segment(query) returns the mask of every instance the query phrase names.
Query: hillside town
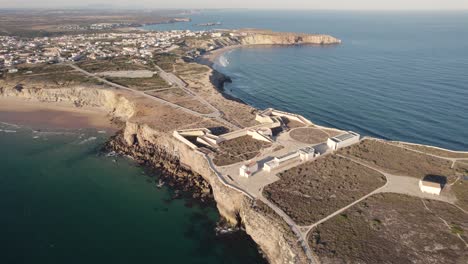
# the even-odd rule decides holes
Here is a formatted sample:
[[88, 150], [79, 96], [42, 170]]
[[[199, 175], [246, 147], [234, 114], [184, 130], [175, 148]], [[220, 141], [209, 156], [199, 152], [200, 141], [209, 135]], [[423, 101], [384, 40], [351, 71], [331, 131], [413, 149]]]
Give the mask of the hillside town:
[[204, 31], [175, 30], [162, 32], [120, 33], [79, 34], [73, 35], [67, 35], [56, 37], [44, 37], [28, 39], [22, 39], [18, 37], [10, 36], [0, 36], [0, 71], [8, 71], [15, 72], [15, 66], [24, 63], [32, 64], [47, 63], [53, 64], [68, 61], [78, 61], [86, 58], [91, 60], [106, 59], [124, 56], [129, 56], [141, 59], [143, 63], [145, 59], [153, 57], [154, 53], [161, 52], [169, 52], [178, 48], [177, 44], [186, 38], [199, 38], [220, 37], [221, 33], [210, 31]]

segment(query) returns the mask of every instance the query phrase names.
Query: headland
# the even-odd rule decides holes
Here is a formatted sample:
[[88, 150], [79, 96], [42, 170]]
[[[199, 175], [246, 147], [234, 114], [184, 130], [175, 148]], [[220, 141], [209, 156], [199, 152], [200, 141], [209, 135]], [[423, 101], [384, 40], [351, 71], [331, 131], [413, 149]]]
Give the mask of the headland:
[[[244, 226], [246, 231], [262, 249], [270, 263], [332, 263], [367, 259], [374, 263], [391, 261], [396, 257], [402, 262], [413, 260], [424, 262], [429, 260], [457, 262], [466, 259], [468, 196], [465, 177], [468, 171], [468, 153], [365, 137], [353, 132], [319, 126], [302, 116], [273, 109], [259, 110], [237, 101], [226, 99], [213, 84], [214, 70], [195, 61], [209, 51], [212, 55], [225, 49], [246, 45], [299, 45], [308, 44], [325, 45], [340, 44], [339, 39], [326, 35], [314, 35], [248, 30], [238, 30], [195, 35], [179, 33], [176, 39], [144, 60], [133, 57], [97, 60], [92, 57], [45, 66], [16, 65], [16, 71], [6, 72], [0, 81], [0, 96], [18, 98], [35, 102], [61, 102], [73, 107], [94, 107], [106, 112], [110, 117], [125, 124], [106, 146], [110, 149], [132, 157], [144, 164], [162, 170], [181, 185], [194, 191], [194, 196], [204, 199], [214, 198], [220, 213], [231, 224]], [[144, 69], [155, 73], [152, 77], [132, 78], [100, 76], [102, 72], [121, 70], [130, 71]], [[403, 242], [408, 232], [412, 234], [410, 247]], [[108, 36], [110, 46], [120, 41]], [[141, 36], [124, 36], [132, 40]], [[409, 227], [405, 232], [400, 232], [402, 227]], [[435, 188], [438, 194], [428, 193]], [[105, 53], [95, 51], [93, 56]], [[377, 246], [383, 250], [371, 250]]]

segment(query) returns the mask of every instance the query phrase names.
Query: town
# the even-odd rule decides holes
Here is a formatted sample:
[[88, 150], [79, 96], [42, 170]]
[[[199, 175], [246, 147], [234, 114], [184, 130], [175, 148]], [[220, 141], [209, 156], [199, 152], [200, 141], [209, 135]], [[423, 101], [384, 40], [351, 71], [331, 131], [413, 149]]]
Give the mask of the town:
[[[180, 47], [176, 44], [187, 38], [202, 38], [221, 37], [222, 33], [211, 31], [206, 31], [172, 30], [174, 31], [152, 32], [110, 33], [80, 34], [74, 35], [65, 35], [57, 37], [46, 37], [34, 38], [26, 40], [13, 36], [0, 36], [0, 72], [4, 71], [8, 71], [13, 73], [17, 71], [16, 66], [24, 63], [31, 64], [49, 63], [50, 64], [87, 59], [91, 60], [108, 59], [119, 57], [128, 56], [138, 60], [143, 64], [146, 64], [148, 59], [153, 57], [154, 53], [163, 52], [169, 52]], [[201, 54], [194, 51], [190, 54]], [[216, 48], [212, 45], [208, 50]]]

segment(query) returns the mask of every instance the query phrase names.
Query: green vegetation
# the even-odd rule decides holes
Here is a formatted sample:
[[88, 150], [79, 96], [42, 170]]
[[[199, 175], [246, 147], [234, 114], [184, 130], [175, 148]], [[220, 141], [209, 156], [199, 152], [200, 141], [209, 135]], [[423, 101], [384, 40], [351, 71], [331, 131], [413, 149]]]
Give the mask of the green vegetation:
[[18, 67], [18, 73], [5, 73], [3, 79], [8, 82], [25, 84], [32, 83], [39, 85], [43, 85], [46, 89], [48, 85], [64, 87], [76, 84], [94, 84], [101, 85], [102, 83], [91, 77], [86, 76], [79, 72], [74, 70], [68, 66], [55, 64], [56, 65], [40, 64], [35, 65], [23, 65]]
[[140, 70], [145, 70], [149, 68], [148, 66], [138, 63], [134, 62], [130, 57], [119, 57], [117, 58], [101, 60], [87, 60], [77, 63], [78, 66], [86, 71], [94, 73], [100, 72], [111, 71], [117, 71]]
[[106, 80], [107, 80], [114, 83], [130, 88], [137, 90], [143, 91], [155, 89], [164, 88], [169, 86], [160, 76], [155, 74], [153, 77], [149, 78], [127, 78], [107, 77]]
[[459, 226], [455, 224], [452, 224], [450, 227], [451, 232], [458, 235], [462, 235], [464, 234], [464, 230]]
[[180, 58], [176, 55], [171, 53], [156, 53], [152, 59], [150, 63], [150, 65], [155, 64], [162, 68], [165, 71], [169, 72], [173, 72], [173, 66], [178, 58]]

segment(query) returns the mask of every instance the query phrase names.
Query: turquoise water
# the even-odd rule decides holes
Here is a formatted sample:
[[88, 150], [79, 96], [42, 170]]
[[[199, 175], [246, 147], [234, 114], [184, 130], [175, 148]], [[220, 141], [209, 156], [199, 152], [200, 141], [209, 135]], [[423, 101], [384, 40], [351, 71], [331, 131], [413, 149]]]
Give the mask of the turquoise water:
[[148, 176], [144, 169], [125, 159], [98, 155], [100, 148], [108, 136], [89, 130], [62, 135], [33, 133], [26, 129], [0, 125], [0, 263], [8, 264], [19, 263], [198, 263], [264, 263], [253, 241], [242, 232], [216, 236], [215, 229], [219, 216], [214, 205], [202, 206], [189, 199], [172, 200], [173, 190], [168, 188], [155, 188], [155, 179]]
[[228, 92], [256, 107], [262, 108], [271, 107], [302, 114], [319, 124], [356, 131], [366, 135], [433, 145], [460, 150], [468, 150], [468, 12], [349, 12], [327, 11], [212, 11], [192, 16], [193, 22], [151, 26], [152, 29], [201, 29], [192, 24], [219, 21], [223, 23], [222, 28], [262, 28], [281, 31], [331, 34], [343, 40], [341, 45], [324, 47], [316, 46], [243, 48], [232, 51], [219, 58], [215, 68], [231, 77], [234, 83], [225, 85]]

